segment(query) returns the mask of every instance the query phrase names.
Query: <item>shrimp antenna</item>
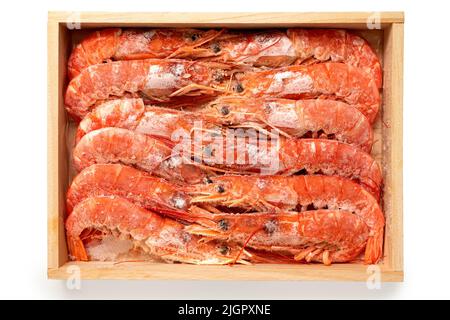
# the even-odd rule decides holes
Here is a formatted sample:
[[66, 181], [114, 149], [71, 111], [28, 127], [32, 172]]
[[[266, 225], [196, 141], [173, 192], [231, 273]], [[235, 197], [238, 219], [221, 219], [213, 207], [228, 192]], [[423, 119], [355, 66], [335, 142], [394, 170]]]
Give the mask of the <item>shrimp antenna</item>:
[[245, 248], [246, 247], [253, 236], [257, 234], [256, 233], [262, 230], [262, 228], [260, 227], [252, 232], [246, 240], [243, 245], [243, 246], [238, 253], [231, 264], [232, 265], [236, 264], [240, 257], [244, 252]]

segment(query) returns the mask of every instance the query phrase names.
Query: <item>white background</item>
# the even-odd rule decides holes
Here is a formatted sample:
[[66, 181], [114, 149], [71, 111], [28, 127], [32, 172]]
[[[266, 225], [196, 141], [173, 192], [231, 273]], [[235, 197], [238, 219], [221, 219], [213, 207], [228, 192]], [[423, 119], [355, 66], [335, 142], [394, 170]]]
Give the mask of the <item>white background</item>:
[[[450, 228], [450, 206], [446, 201], [450, 199], [449, 148], [450, 123], [449, 86], [449, 13], [445, 5], [448, 1], [394, 1], [390, 0], [354, 1], [295, 1], [289, 0], [265, 1], [237, 0], [215, 1], [176, 0], [164, 1], [96, 1], [92, 0], [62, 1], [15, 1], [1, 2], [0, 73], [0, 128], [1, 132], [0, 175], [0, 298], [162, 298], [277, 298], [281, 299], [322, 298], [449, 298], [450, 272], [449, 244]], [[47, 91], [46, 60], [46, 23], [48, 10], [85, 11], [253, 11], [405, 11], [404, 134], [404, 200], [405, 280], [404, 284], [383, 284], [381, 290], [368, 290], [364, 283], [268, 282], [214, 282], [174, 281], [170, 282], [106, 281], [84, 281], [80, 290], [68, 290], [64, 282], [46, 280], [47, 243], [46, 174], [46, 95]]]

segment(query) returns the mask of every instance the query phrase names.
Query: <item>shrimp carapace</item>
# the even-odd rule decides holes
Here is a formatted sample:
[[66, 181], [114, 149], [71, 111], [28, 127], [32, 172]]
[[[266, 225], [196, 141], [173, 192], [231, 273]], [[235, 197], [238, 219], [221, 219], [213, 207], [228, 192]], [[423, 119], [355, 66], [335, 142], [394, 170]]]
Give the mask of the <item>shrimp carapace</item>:
[[368, 118], [371, 123], [375, 121], [381, 102], [380, 95], [375, 80], [362, 70], [342, 63], [327, 62], [323, 63], [304, 66], [305, 65], [298, 65], [257, 72], [246, 72], [239, 75], [233, 86], [234, 91], [245, 96], [254, 97], [262, 97], [266, 96], [279, 98], [298, 99], [313, 99], [311, 98], [339, 100], [354, 106], [359, 110]]
[[185, 187], [185, 191], [192, 195], [191, 204], [205, 205], [209, 208], [219, 208], [223, 207], [240, 208], [250, 212], [254, 211], [258, 212], [295, 210], [300, 212], [317, 209], [340, 210], [351, 212], [360, 217], [370, 229], [369, 237], [365, 251], [365, 263], [375, 263], [382, 257], [383, 234], [385, 219], [377, 200], [372, 195], [359, 185], [348, 179], [335, 176], [312, 176], [308, 175], [287, 177], [283, 176], [249, 176], [244, 179], [237, 175], [211, 177], [208, 184], [199, 184]]
[[[218, 241], [201, 241], [202, 237], [194, 235], [186, 231], [186, 226], [174, 220], [163, 217], [151, 211], [142, 208], [122, 198], [115, 196], [111, 197], [89, 197], [77, 204], [66, 222], [66, 228], [69, 252], [73, 260], [87, 261], [92, 259], [84, 243], [95, 240], [100, 246], [104, 238], [108, 237], [129, 242], [129, 247], [124, 249], [139, 251], [144, 255], [165, 261], [190, 263], [195, 264], [217, 264], [246, 263], [245, 255], [239, 255], [241, 248]], [[120, 252], [124, 255], [128, 252]]]
[[333, 29], [314, 29], [292, 28], [285, 31], [279, 30], [270, 30], [254, 32], [241, 32], [222, 30], [178, 29], [129, 29], [111, 28], [92, 32], [74, 48], [68, 62], [69, 79], [73, 78], [90, 65], [111, 61], [123, 60], [157, 58], [180, 58], [244, 64], [274, 68], [294, 64], [308, 64], [331, 61], [344, 63], [362, 69], [375, 79], [378, 89], [382, 84], [382, 71], [380, 62], [377, 55], [364, 38], [345, 30]]
[[70, 81], [65, 94], [65, 103], [67, 111], [77, 120], [82, 119], [95, 105], [112, 98], [133, 96], [144, 97], [150, 102], [170, 101], [174, 97], [185, 96], [193, 97], [202, 95], [213, 96], [221, 92], [227, 92], [230, 85], [230, 77], [233, 72], [230, 65], [209, 62], [201, 62], [172, 59], [147, 59], [139, 60], [117, 61], [103, 64], [91, 65]]
[[[257, 250], [282, 254], [296, 261], [321, 262], [328, 265], [334, 262], [348, 262], [356, 259], [364, 248], [369, 237], [369, 228], [361, 218], [351, 212], [335, 210], [313, 210], [313, 211], [239, 214], [211, 213], [207, 219], [208, 226], [191, 225], [186, 228], [190, 233], [207, 237], [211, 239], [233, 242]], [[201, 223], [205, 217], [203, 213], [197, 222]], [[216, 222], [211, 226], [211, 221]]]
[[379, 199], [381, 190], [383, 177], [381, 168], [377, 161], [369, 154], [354, 146], [334, 140], [318, 139], [298, 139], [281, 137], [267, 140], [244, 136], [245, 137], [233, 136], [230, 140], [227, 136], [222, 143], [204, 141], [201, 147], [202, 160], [206, 166], [219, 168], [225, 171], [244, 174], [283, 175], [316, 174], [335, 175], [351, 179], [358, 183], [371, 193], [375, 198]]
[[79, 171], [94, 164], [119, 163], [135, 167], [157, 176], [176, 182], [199, 183], [209, 175], [214, 174], [215, 169], [192, 160], [192, 154], [184, 149], [183, 141], [179, 142], [157, 138], [127, 129], [111, 127], [104, 128], [92, 131], [82, 137], [75, 147], [73, 153], [73, 161], [75, 168]]
[[68, 62], [68, 70], [69, 78], [72, 79], [88, 67], [92, 65], [110, 61], [156, 58], [161, 59], [171, 56], [173, 57], [194, 56], [199, 54], [196, 48], [220, 35], [221, 31], [211, 30], [208, 31], [196, 29], [129, 29], [123, 30], [119, 28], [112, 28], [95, 31], [86, 37], [75, 47], [70, 56]]
[[67, 210], [70, 215], [75, 205], [86, 198], [94, 196], [121, 196], [139, 205], [144, 208], [155, 211], [160, 209], [187, 210], [190, 205], [190, 197], [176, 186], [161, 178], [155, 177], [143, 171], [127, 166], [120, 164], [95, 164], [86, 168], [77, 175], [72, 182], [67, 193]]
[[198, 131], [219, 129], [214, 116], [203, 115], [199, 112], [191, 112], [158, 106], [146, 105], [143, 99], [139, 98], [129, 98], [127, 99], [117, 99], [108, 101], [99, 105], [86, 115], [79, 124], [76, 137], [77, 142], [85, 135], [90, 132], [99, 129], [107, 127], [114, 127], [126, 129], [167, 140], [175, 140], [181, 136], [191, 136], [194, 131]]
[[299, 100], [293, 100], [277, 98], [251, 98], [236, 96], [224, 96], [216, 99], [197, 112], [202, 116], [206, 116], [219, 124], [237, 128], [254, 128], [259, 130], [275, 132], [286, 137], [333, 139], [356, 146], [369, 153], [373, 142], [373, 131], [367, 118], [358, 110], [352, 106], [340, 101], [319, 99]]

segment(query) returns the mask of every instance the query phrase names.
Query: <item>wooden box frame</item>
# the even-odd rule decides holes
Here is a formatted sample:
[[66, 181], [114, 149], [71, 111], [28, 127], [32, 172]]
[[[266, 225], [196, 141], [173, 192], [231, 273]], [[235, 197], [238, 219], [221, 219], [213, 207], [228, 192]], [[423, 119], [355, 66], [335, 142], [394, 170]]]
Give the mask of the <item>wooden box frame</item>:
[[403, 85], [403, 30], [404, 14], [399, 12], [363, 13], [364, 12], [341, 13], [116, 13], [94, 12], [85, 13], [49, 12], [48, 17], [48, 277], [52, 279], [66, 279], [79, 270], [82, 279], [141, 279], [272, 280], [325, 280], [366, 281], [375, 269], [359, 264], [335, 264], [329, 267], [315, 264], [303, 265], [201, 266], [196, 265], [131, 262], [117, 264], [102, 262], [72, 262], [68, 261], [64, 230], [65, 196], [68, 184], [68, 154], [66, 142], [67, 116], [64, 108], [63, 95], [66, 84], [66, 63], [70, 48], [68, 37], [69, 29], [74, 27], [93, 28], [112, 26], [155, 27], [218, 27], [241, 28], [306, 27], [329, 27], [359, 29], [366, 29], [376, 23], [383, 31], [384, 40], [382, 58], [384, 64], [382, 124], [380, 130], [382, 138], [381, 159], [384, 171], [384, 210], [389, 213], [386, 218], [384, 260], [378, 265], [382, 281], [403, 281], [403, 233], [402, 218], [403, 214], [402, 191], [402, 107]]

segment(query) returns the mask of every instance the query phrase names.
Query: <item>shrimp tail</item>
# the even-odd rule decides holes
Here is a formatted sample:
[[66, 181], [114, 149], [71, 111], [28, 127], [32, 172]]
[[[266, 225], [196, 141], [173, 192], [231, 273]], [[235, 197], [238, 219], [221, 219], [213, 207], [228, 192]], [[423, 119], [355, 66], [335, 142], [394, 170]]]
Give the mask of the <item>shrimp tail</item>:
[[368, 239], [366, 246], [364, 260], [365, 264], [375, 264], [378, 262], [382, 255], [383, 249], [383, 234], [382, 229], [381, 231], [376, 233], [377, 234], [373, 236]]
[[89, 261], [88, 256], [85, 248], [83, 243], [81, 239], [77, 237], [73, 237], [68, 235], [67, 238], [67, 243], [70, 254], [73, 258], [74, 260], [81, 261]]

